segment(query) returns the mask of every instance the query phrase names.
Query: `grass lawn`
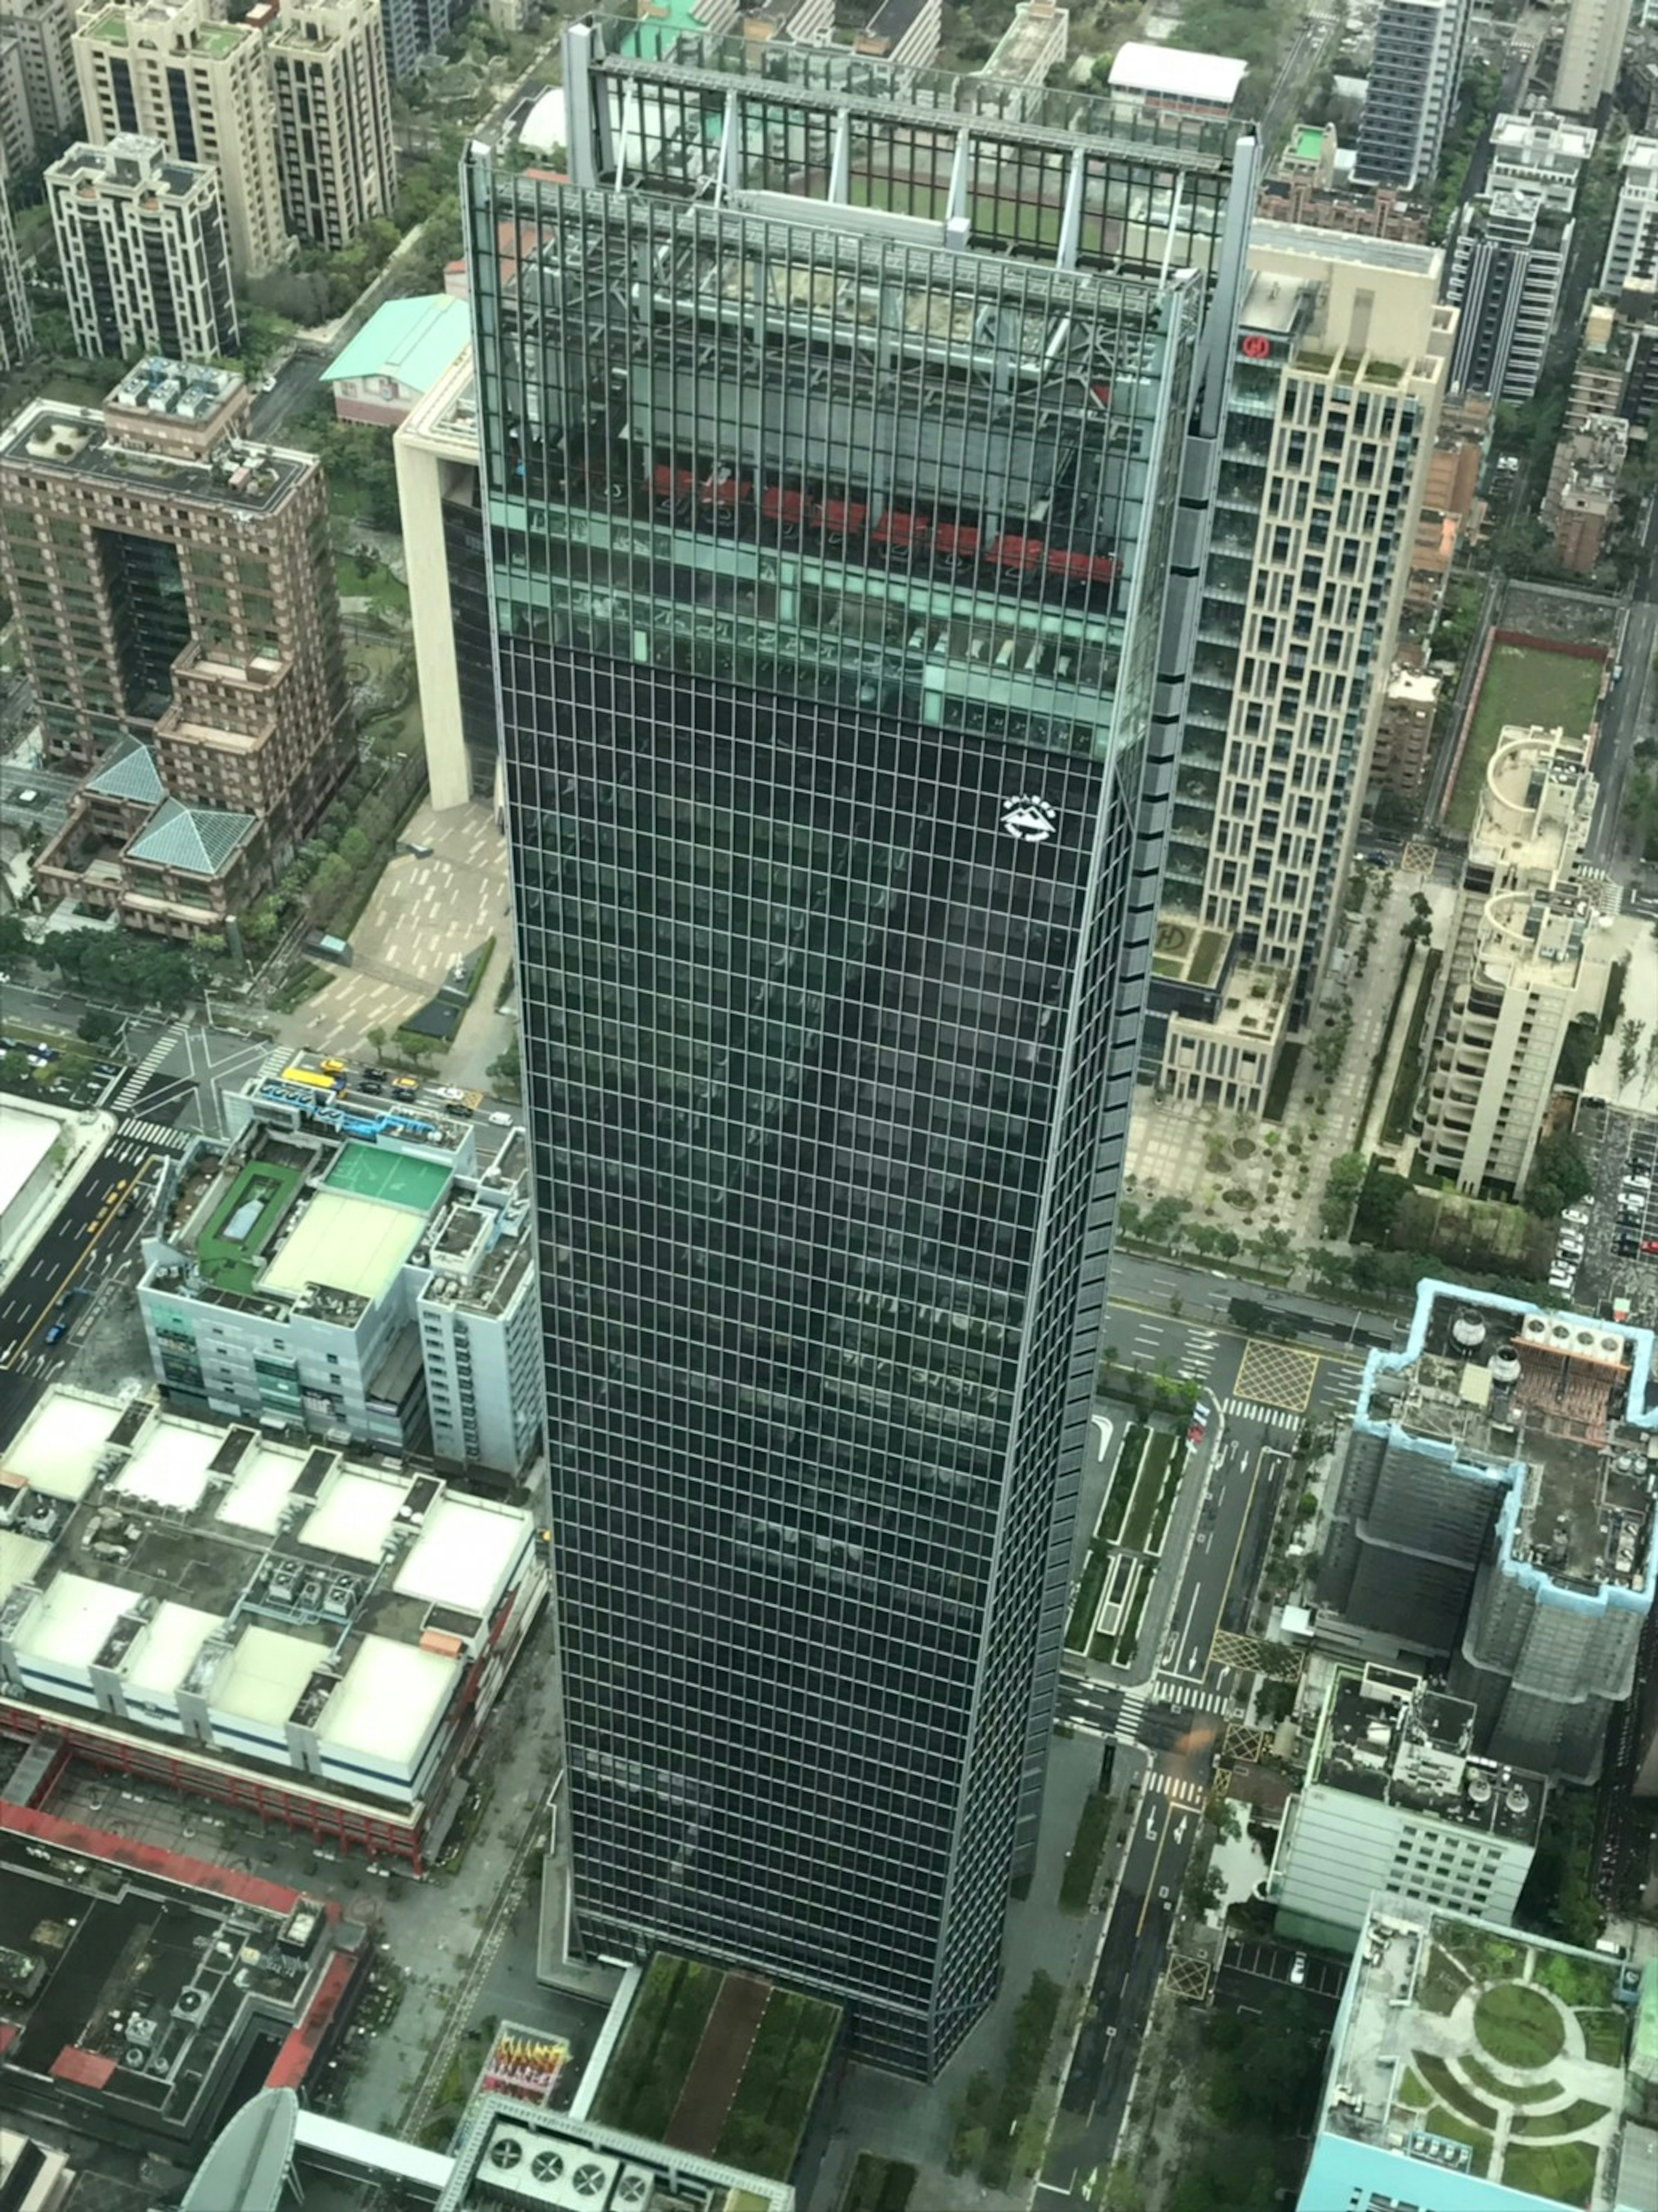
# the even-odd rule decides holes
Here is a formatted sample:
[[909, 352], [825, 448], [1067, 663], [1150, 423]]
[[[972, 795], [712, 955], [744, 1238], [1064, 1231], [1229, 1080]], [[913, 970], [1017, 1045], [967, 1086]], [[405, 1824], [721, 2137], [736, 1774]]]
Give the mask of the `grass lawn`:
[[1489, 2133], [1495, 2131], [1500, 2114], [1460, 2080], [1448, 2061], [1434, 2053], [1418, 2051], [1412, 2054], [1416, 2071], [1425, 2080], [1438, 2098], [1476, 2127]]
[[1584, 2035], [1586, 2056], [1592, 2063], [1620, 2067], [1625, 2060], [1627, 2031], [1625, 2015], [1616, 2010], [1582, 2012], [1577, 2015]]
[[1466, 2145], [1471, 2154], [1471, 2169], [1474, 2174], [1484, 2177], [1488, 2172], [1493, 2138], [1442, 2105], [1432, 2109], [1423, 2124], [1426, 2131]]
[[1560, 2137], [1574, 2136], [1594, 2127], [1606, 2117], [1609, 2108], [1604, 2104], [1581, 2099], [1552, 2113], [1518, 2113], [1511, 2123], [1511, 2134], [1525, 2137]]
[[1593, 2188], [1599, 2160], [1599, 2148], [1593, 2143], [1580, 2142], [1546, 2145], [1511, 2142], [1503, 2161], [1502, 2182], [1509, 2188], [1525, 2191], [1575, 2206], [1587, 2203]]
[[1538, 1990], [1516, 1982], [1504, 1982], [1483, 1990], [1475, 2005], [1474, 2033], [1487, 2055], [1498, 2064], [1522, 2069], [1541, 2067], [1558, 2056], [1564, 2043], [1564, 2025], [1556, 2007]]
[[1154, 1431], [1145, 1455], [1132, 1504], [1124, 1523], [1121, 1540], [1126, 1549], [1137, 1550], [1145, 1547], [1157, 1519], [1166, 1486], [1172, 1488], [1178, 1479], [1178, 1468], [1173, 1466], [1178, 1440], [1170, 1431]]
[[1613, 1966], [1540, 1950], [1533, 1971], [1533, 1981], [1571, 2008], [1603, 2008], [1613, 2005], [1618, 1973]]
[[1549, 2079], [1528, 2084], [1513, 2083], [1502, 2079], [1473, 2052], [1462, 2052], [1458, 2059], [1462, 2071], [1468, 2080], [1501, 2101], [1518, 2106], [1556, 2101], [1563, 2093], [1560, 2083]]
[[342, 598], [370, 599], [377, 610], [392, 615], [407, 617], [410, 604], [408, 589], [384, 565], [377, 562], [365, 571], [355, 552], [344, 551], [337, 554], [335, 564], [337, 588]]
[[1479, 699], [1469, 738], [1445, 817], [1446, 829], [1466, 836], [1471, 831], [1486, 770], [1503, 728], [1509, 725], [1561, 726], [1569, 739], [1583, 736], [1591, 722], [1603, 672], [1603, 663], [1564, 653], [1499, 643], [1493, 647]]

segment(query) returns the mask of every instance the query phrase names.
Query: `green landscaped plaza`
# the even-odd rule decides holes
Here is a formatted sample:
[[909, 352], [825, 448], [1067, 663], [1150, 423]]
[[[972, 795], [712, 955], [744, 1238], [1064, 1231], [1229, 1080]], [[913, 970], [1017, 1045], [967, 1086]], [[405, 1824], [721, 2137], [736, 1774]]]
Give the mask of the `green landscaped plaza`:
[[374, 1200], [427, 1213], [437, 1204], [451, 1178], [451, 1169], [440, 1164], [416, 1158], [371, 1145], [352, 1142], [345, 1145], [325, 1178], [329, 1188], [336, 1192]]
[[1466, 837], [1473, 829], [1485, 776], [1504, 726], [1562, 728], [1568, 738], [1582, 737], [1592, 725], [1606, 667], [1601, 659], [1580, 658], [1566, 652], [1496, 642], [1484, 677], [1468, 740], [1445, 815], [1446, 830]]
[[596, 2120], [780, 2181], [790, 2176], [841, 2026], [839, 2006], [674, 1954], [657, 1953], [639, 1986], [592, 2110]]
[[302, 1176], [298, 1170], [263, 1158], [248, 1162], [234, 1182], [197, 1241], [197, 1264], [202, 1276], [214, 1288], [245, 1296], [252, 1295], [261, 1270], [263, 1252], [301, 1186]]

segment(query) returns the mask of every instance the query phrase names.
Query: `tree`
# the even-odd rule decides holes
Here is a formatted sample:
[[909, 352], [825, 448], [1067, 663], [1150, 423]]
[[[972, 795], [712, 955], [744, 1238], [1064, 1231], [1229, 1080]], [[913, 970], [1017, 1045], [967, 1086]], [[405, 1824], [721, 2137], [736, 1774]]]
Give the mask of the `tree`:
[[1563, 1131], [1539, 1140], [1523, 1195], [1525, 1207], [1540, 1218], [1552, 1219], [1581, 1199], [1590, 1194], [1594, 1188], [1594, 1176], [1581, 1146], [1570, 1132]]
[[1620, 1086], [1626, 1087], [1633, 1083], [1640, 1061], [1641, 1040], [1646, 1025], [1636, 1017], [1625, 1017], [1619, 1027], [1619, 1045], [1617, 1066]]
[[398, 1044], [406, 1055], [417, 1063], [425, 1059], [435, 1059], [448, 1050], [448, 1042], [405, 1027], [398, 1032]]
[[1401, 927], [1400, 934], [1412, 949], [1430, 940], [1432, 934], [1432, 915], [1430, 904], [1424, 894], [1419, 890], [1412, 895], [1412, 915]]
[[33, 948], [22, 923], [14, 914], [0, 915], [0, 958], [9, 962], [32, 957]]
[[1340, 1237], [1346, 1230], [1357, 1200], [1366, 1180], [1367, 1163], [1362, 1153], [1350, 1152], [1338, 1157], [1332, 1165], [1320, 1206], [1321, 1223], [1328, 1237]]
[[368, 1029], [366, 1033], [368, 1041], [374, 1047], [377, 1060], [384, 1057], [387, 1039], [387, 1032], [383, 1026], [377, 1025]]
[[106, 1007], [89, 1005], [83, 1012], [77, 1024], [77, 1035], [85, 1042], [96, 1045], [112, 1042], [120, 1036], [124, 1025], [120, 1017]]

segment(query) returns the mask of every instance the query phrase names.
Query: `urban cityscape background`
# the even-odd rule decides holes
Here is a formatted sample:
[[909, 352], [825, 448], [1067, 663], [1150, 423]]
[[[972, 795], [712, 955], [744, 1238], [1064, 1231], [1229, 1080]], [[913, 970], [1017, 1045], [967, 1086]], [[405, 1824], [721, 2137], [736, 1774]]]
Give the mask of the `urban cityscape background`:
[[594, 15], [537, 0], [0, 0], [0, 2201], [33, 2212], [550, 2207], [579, 2212], [1515, 2212], [1658, 2203], [1658, 15], [1637, 0], [655, 0]]

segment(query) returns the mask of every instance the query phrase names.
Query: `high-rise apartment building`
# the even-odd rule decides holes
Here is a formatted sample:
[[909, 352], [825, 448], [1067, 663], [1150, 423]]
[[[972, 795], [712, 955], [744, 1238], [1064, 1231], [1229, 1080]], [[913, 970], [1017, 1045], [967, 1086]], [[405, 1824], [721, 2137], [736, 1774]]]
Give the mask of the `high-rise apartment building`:
[[1586, 763], [1586, 737], [1516, 726], [1504, 731], [1487, 770], [1463, 868], [1442, 999], [1428, 1058], [1418, 1158], [1436, 1181], [1449, 1178], [1474, 1195], [1514, 1199], [1525, 1186], [1553, 1092], [1555, 1071], [1569, 1026], [1581, 1013], [1600, 1014], [1612, 963], [1605, 922], [1576, 874], [1594, 816], [1599, 786]]
[[1481, 1755], [1571, 1782], [1595, 1779], [1612, 1713], [1631, 1694], [1658, 1566], [1649, 1468], [1658, 1435], [1653, 1333], [1424, 1280], [1404, 1349], [1370, 1354], [1348, 1440], [1319, 1580], [1319, 1597], [1353, 1626], [1402, 1650], [1448, 1662], [1447, 1690], [1476, 1707], [1473, 1747]]
[[1354, 175], [1359, 182], [1427, 189], [1432, 185], [1448, 131], [1456, 111], [1471, 0], [1383, 0], [1376, 19], [1373, 56], [1355, 154]]
[[33, 351], [33, 322], [10, 210], [6, 164], [0, 159], [0, 371], [15, 369]]
[[422, 58], [449, 33], [452, 11], [451, 0], [380, 0], [386, 51], [389, 73], [394, 82], [416, 71]]
[[88, 140], [100, 144], [123, 132], [159, 138], [175, 159], [213, 166], [220, 172], [234, 276], [240, 282], [264, 274], [287, 257], [271, 95], [261, 31], [216, 18], [210, 0], [86, 0], [80, 11], [74, 44]]
[[1467, 203], [1459, 218], [1446, 279], [1446, 298], [1459, 309], [1457, 341], [1451, 367], [1451, 389], [1517, 403], [1533, 397], [1538, 387], [1556, 324], [1574, 229], [1574, 222], [1540, 191], [1513, 189]]
[[751, 49], [642, 22], [566, 31], [569, 186], [500, 178], [476, 155], [465, 198], [542, 1273], [575, 1937], [597, 1952], [636, 1954], [662, 1941], [796, 1981], [846, 2003], [865, 2056], [930, 2075], [958, 2045], [997, 1987], [1005, 1890], [1035, 1839], [1169, 801], [1255, 160], [1230, 129], [1121, 103], [883, 66], [831, 50]]
[[1329, 1684], [1303, 1783], [1286, 1805], [1266, 1887], [1281, 1937], [1351, 1952], [1376, 1895], [1425, 1901], [1503, 1925], [1512, 1921], [1533, 1858], [1548, 1790], [1543, 1777], [1479, 1756], [1473, 1749], [1475, 1712], [1470, 1703], [1431, 1687], [1417, 1674], [1374, 1664], [1362, 1669], [1339, 1666]]
[[16, 40], [27, 101], [37, 148], [43, 152], [80, 127], [81, 100], [76, 73], [72, 42], [75, 21], [75, 0], [0, 0], [0, 36]]
[[45, 182], [77, 349], [91, 359], [159, 352], [172, 359], [204, 361], [237, 352], [239, 338], [218, 173], [201, 164], [176, 161], [158, 140], [119, 134], [103, 145], [76, 144], [47, 170]]
[[1564, 114], [1592, 116], [1616, 87], [1631, 12], [1631, 0], [1569, 0], [1554, 90], [1553, 106]]
[[1625, 144], [1619, 197], [1600, 274], [1600, 289], [1615, 292], [1631, 282], [1649, 283], [1658, 275], [1658, 137], [1631, 136]]
[[[314, 457], [248, 442], [248, 389], [235, 374], [149, 359], [113, 391], [102, 410], [33, 401], [0, 433], [0, 574], [17, 613], [23, 658], [41, 707], [46, 761], [88, 771], [125, 742], [151, 747], [162, 789], [174, 803], [256, 818], [279, 869], [319, 817], [353, 761], [345, 672], [322, 471]], [[44, 855], [71, 860], [75, 818]], [[98, 893], [96, 869], [80, 896], [109, 904]]]
[[390, 214], [396, 200], [396, 155], [392, 138], [387, 65], [379, 0], [291, 0], [266, 34], [284, 218], [290, 234], [337, 252], [367, 223]]
[[1330, 949], [1330, 921], [1351, 848], [1374, 728], [1394, 653], [1427, 466], [1431, 457], [1455, 316], [1437, 302], [1442, 258], [1435, 249], [1255, 222], [1201, 625], [1182, 750], [1145, 1049], [1145, 1068], [1172, 1097], [1260, 1114], [1281, 1045], [1308, 1015]]

